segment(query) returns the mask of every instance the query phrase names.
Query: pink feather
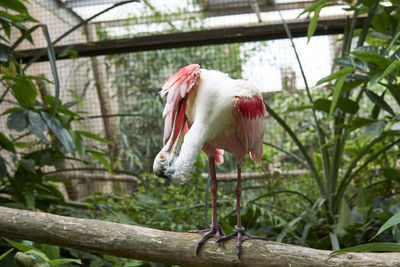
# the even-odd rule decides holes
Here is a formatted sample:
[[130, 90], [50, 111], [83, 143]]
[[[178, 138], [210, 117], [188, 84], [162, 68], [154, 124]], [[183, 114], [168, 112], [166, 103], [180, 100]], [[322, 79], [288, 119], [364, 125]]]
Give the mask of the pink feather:
[[160, 93], [162, 97], [167, 93], [168, 93], [166, 105], [163, 112], [163, 116], [165, 117], [164, 132], [164, 136], [163, 140], [165, 145], [170, 137], [172, 133], [173, 124], [175, 116], [178, 111], [178, 106], [181, 101], [181, 108], [178, 115], [175, 128], [175, 139], [177, 136], [177, 134], [180, 130], [182, 126], [183, 121], [186, 110], [186, 101], [190, 93], [194, 91], [197, 87], [200, 81], [200, 66], [196, 64], [192, 64], [182, 68], [176, 73], [168, 79], [166, 83], [164, 84]]
[[238, 136], [246, 152], [249, 152], [251, 159], [255, 162], [259, 164], [261, 159], [262, 149], [262, 144], [264, 133], [263, 122], [265, 114], [265, 107], [261, 98], [257, 95], [251, 97], [238, 97], [235, 102], [234, 107], [234, 114], [235, 120], [237, 124], [237, 130]]

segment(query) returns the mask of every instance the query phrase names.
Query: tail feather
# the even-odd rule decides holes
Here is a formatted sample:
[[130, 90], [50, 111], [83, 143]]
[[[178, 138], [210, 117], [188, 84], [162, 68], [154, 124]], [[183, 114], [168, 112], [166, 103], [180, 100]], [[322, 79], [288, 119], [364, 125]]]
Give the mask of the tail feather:
[[241, 142], [245, 149], [249, 153], [252, 160], [257, 163], [260, 163], [262, 152], [262, 144], [264, 133], [264, 125], [265, 107], [261, 98], [259, 95], [255, 95], [251, 97], [238, 97], [235, 102], [234, 107], [234, 116], [237, 124], [239, 137]]
[[220, 149], [215, 149], [214, 156], [214, 160], [216, 164], [222, 164], [224, 161], [223, 154], [224, 156], [224, 150]]

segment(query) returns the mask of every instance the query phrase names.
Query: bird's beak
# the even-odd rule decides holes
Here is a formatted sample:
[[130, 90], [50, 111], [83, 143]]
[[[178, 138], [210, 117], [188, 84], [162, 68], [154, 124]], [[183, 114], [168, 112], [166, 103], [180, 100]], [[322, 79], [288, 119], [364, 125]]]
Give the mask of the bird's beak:
[[172, 133], [168, 141], [162, 149], [157, 155], [154, 161], [153, 166], [153, 173], [159, 177], [168, 178], [173, 178], [174, 168], [174, 163], [179, 154], [184, 138], [183, 131], [186, 120], [186, 118], [184, 118], [182, 125], [177, 137], [175, 139], [175, 133], [176, 123], [179, 112], [178, 110], [175, 117], [173, 124]]

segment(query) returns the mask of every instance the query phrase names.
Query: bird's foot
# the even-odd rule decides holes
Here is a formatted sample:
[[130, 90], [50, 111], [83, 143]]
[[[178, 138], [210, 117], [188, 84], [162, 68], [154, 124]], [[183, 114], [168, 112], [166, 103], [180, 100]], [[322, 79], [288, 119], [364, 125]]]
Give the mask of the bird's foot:
[[220, 242], [218, 242], [225, 234], [224, 234], [223, 230], [219, 224], [216, 225], [218, 226], [213, 226], [209, 229], [201, 230], [191, 230], [187, 232], [193, 233], [197, 233], [202, 235], [202, 237], [199, 241], [196, 248], [196, 255], [198, 255], [201, 247], [209, 238], [214, 237], [217, 239], [218, 244], [219, 245], [224, 248], [224, 244]]
[[225, 236], [217, 240], [218, 243], [223, 244], [221, 243], [231, 239], [235, 239], [236, 241], [236, 254], [238, 259], [240, 259], [241, 248], [241, 244], [245, 241], [249, 239], [253, 239], [268, 240], [267, 238], [263, 237], [256, 236], [249, 234], [244, 231], [245, 229], [242, 227], [240, 226], [239, 228], [236, 224], [235, 229], [235, 231], [231, 234], [227, 236]]

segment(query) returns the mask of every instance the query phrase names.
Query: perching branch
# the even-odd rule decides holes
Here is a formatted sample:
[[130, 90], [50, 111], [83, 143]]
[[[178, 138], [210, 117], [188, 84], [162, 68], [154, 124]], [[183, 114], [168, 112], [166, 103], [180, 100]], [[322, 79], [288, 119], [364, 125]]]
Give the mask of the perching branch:
[[321, 250], [261, 240], [249, 240], [243, 243], [241, 261], [237, 260], [235, 253], [234, 240], [225, 242], [225, 249], [216, 245], [215, 240], [211, 239], [205, 243], [198, 256], [195, 255], [196, 245], [200, 237], [198, 234], [170, 232], [130, 225], [121, 224], [104, 221], [61, 216], [44, 213], [0, 207], [0, 236], [29, 240], [36, 242], [63, 246], [92, 252], [142, 260], [189, 266], [351, 266], [400, 266], [400, 253], [350, 253], [328, 257], [331, 251]]

